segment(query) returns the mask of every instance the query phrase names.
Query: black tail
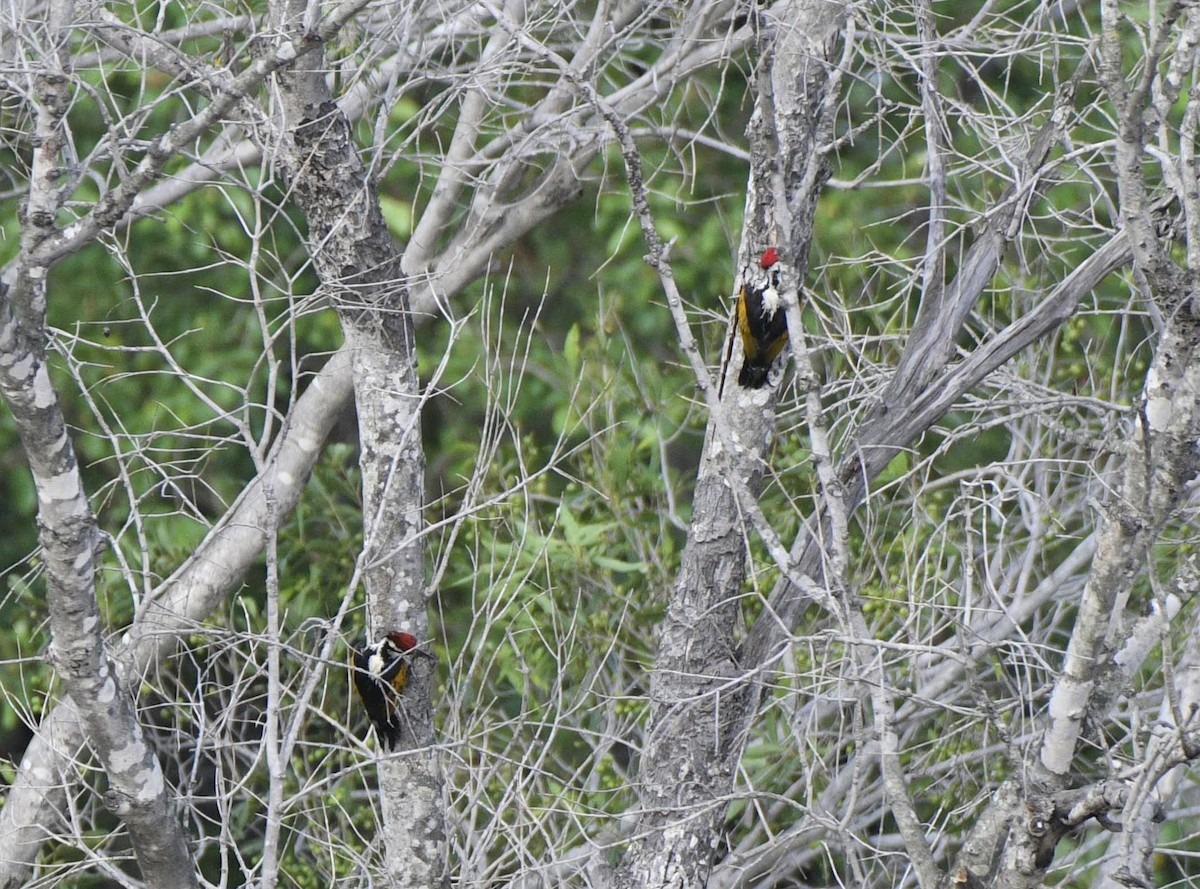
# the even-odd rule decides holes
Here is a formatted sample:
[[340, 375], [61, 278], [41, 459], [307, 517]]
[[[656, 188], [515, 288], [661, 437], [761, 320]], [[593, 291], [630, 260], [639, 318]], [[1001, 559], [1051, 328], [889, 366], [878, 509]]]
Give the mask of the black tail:
[[395, 721], [385, 724], [376, 724], [377, 732], [381, 746], [388, 750], [393, 750], [397, 749], [401, 735], [401, 729], [397, 716], [392, 717]]
[[738, 382], [741, 387], [753, 389], [761, 388], [767, 383], [770, 368], [770, 364], [765, 366], [753, 363], [746, 359], [743, 364], [739, 373]]

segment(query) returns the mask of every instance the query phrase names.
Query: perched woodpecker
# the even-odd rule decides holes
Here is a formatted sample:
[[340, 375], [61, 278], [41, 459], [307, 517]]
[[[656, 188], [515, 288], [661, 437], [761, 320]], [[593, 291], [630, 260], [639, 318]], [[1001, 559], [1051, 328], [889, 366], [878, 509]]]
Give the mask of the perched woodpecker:
[[419, 648], [417, 638], [407, 632], [391, 631], [377, 642], [365, 642], [353, 652], [353, 674], [356, 688], [383, 747], [394, 750], [400, 738], [403, 716], [401, 699], [410, 677], [413, 656], [421, 656], [432, 659], [433, 655]]
[[766, 384], [773, 363], [787, 342], [788, 334], [786, 316], [779, 291], [779, 256], [775, 247], [768, 247], [759, 259], [760, 272], [748, 276], [740, 291], [737, 304], [737, 325], [743, 345], [744, 358], [738, 381], [743, 388], [760, 388]]

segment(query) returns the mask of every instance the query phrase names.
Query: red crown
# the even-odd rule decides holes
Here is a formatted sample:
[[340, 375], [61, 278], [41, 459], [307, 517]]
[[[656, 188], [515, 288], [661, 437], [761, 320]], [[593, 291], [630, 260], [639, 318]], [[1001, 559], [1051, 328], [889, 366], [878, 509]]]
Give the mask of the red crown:
[[395, 631], [387, 632], [387, 638], [398, 648], [402, 651], [410, 651], [418, 646], [418, 641], [414, 635], [405, 632]]
[[765, 270], [770, 268], [779, 262], [779, 256], [776, 247], [768, 247], [763, 253], [760, 259], [760, 266]]

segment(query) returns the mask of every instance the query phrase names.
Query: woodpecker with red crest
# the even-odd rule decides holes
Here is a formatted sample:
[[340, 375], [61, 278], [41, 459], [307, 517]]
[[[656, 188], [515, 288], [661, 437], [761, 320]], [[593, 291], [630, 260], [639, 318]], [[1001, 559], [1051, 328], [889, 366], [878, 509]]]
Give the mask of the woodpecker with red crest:
[[356, 688], [383, 747], [394, 750], [400, 740], [403, 716], [401, 700], [410, 678], [412, 658], [418, 656], [433, 659], [433, 655], [418, 647], [416, 636], [400, 631], [389, 631], [376, 642], [365, 641], [353, 651], [353, 675]]
[[742, 340], [744, 357], [737, 382], [744, 388], [760, 388], [767, 383], [770, 369], [788, 340], [787, 322], [780, 291], [780, 259], [776, 247], [768, 247], [763, 253], [758, 263], [759, 269], [748, 274], [739, 294], [736, 311], [738, 331]]

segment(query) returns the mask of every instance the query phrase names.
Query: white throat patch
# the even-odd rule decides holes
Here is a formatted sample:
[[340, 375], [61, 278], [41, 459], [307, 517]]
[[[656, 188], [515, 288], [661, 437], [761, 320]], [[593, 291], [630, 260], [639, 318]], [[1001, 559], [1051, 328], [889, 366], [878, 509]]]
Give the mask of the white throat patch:
[[781, 306], [782, 302], [781, 296], [776, 288], [772, 286], [768, 286], [763, 292], [762, 300], [763, 314], [766, 317], [772, 317]]
[[367, 663], [367, 668], [369, 673], [374, 676], [381, 676], [386, 666], [386, 661], [378, 649], [369, 656]]

